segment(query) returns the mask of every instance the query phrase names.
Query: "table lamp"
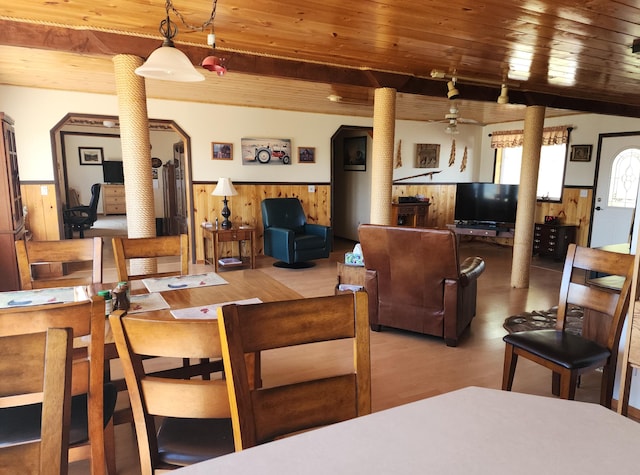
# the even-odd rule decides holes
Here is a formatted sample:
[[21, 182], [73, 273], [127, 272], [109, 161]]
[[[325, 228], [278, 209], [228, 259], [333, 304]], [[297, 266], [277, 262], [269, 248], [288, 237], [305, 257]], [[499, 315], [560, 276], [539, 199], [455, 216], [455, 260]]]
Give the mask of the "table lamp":
[[229, 178], [224, 178], [220, 177], [216, 186], [216, 187], [212, 193], [213, 196], [224, 196], [223, 201], [224, 205], [221, 213], [224, 219], [221, 225], [222, 229], [228, 229], [232, 228], [232, 224], [229, 220], [229, 216], [232, 214], [228, 206], [227, 196], [232, 196], [237, 195], [237, 192]]

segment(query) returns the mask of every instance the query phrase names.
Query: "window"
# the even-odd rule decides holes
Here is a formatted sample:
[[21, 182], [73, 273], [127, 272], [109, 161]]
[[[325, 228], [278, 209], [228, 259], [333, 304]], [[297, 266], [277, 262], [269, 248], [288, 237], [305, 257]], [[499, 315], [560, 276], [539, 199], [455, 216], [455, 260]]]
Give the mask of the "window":
[[612, 207], [627, 208], [635, 208], [640, 174], [640, 150], [634, 148], [624, 150], [616, 156], [613, 162], [609, 189], [608, 206]]
[[[542, 146], [541, 152], [536, 196], [538, 200], [560, 201], [562, 196], [566, 156], [566, 144]], [[494, 182], [504, 184], [519, 184], [522, 158], [522, 146], [517, 147], [503, 148], [497, 148]]]
[[[564, 182], [567, 146], [571, 127], [563, 126], [544, 128], [542, 135], [542, 144], [540, 158], [536, 196], [538, 200], [551, 201], [561, 201]], [[492, 132], [491, 147], [496, 149], [496, 160], [494, 174], [494, 182], [504, 184], [519, 184], [520, 180], [524, 134], [523, 130], [509, 130]]]

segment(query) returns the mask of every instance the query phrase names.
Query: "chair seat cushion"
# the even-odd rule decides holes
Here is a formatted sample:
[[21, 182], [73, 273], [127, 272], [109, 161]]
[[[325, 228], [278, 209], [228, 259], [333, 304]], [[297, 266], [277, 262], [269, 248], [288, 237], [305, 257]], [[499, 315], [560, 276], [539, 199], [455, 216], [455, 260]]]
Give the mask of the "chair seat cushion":
[[197, 419], [165, 418], [162, 423], [157, 436], [160, 458], [165, 463], [177, 466], [185, 466], [230, 453], [235, 451], [231, 419]]
[[503, 341], [507, 343], [553, 362], [558, 365], [571, 370], [595, 366], [604, 361], [610, 356], [609, 350], [595, 342], [574, 334], [553, 329], [544, 329], [512, 333], [504, 336]]
[[[41, 403], [32, 405], [0, 409], [0, 448], [13, 445], [40, 440], [40, 428], [42, 407]], [[74, 445], [88, 440], [87, 411], [87, 394], [73, 396], [71, 404], [71, 425], [69, 439], [69, 444]], [[104, 425], [106, 426], [114, 412], [117, 395], [115, 385], [105, 383], [104, 396]]]
[[325, 242], [323, 238], [319, 236], [315, 235], [310, 235], [296, 235], [294, 242], [294, 248], [296, 251], [317, 249], [325, 247]]

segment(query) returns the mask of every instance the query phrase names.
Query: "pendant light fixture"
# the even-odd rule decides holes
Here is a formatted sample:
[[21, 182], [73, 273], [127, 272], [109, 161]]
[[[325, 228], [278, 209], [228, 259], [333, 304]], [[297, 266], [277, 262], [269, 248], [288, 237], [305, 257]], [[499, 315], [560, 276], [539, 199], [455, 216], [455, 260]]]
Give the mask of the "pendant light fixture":
[[[213, 0], [212, 12], [208, 20], [201, 26], [193, 26], [186, 23], [183, 16], [174, 7], [171, 0], [165, 2], [166, 18], [160, 24], [160, 31], [164, 39], [162, 46], [151, 53], [143, 65], [134, 70], [136, 74], [148, 78], [181, 82], [192, 82], [203, 81], [205, 77], [197, 71], [187, 56], [175, 47], [173, 40], [178, 31], [176, 24], [170, 20], [170, 11], [180, 18], [184, 26], [193, 31], [202, 31], [210, 25], [213, 33], [213, 22], [216, 11], [217, 0]], [[220, 69], [216, 67], [215, 61], [207, 62], [208, 56], [202, 64], [206, 69], [215, 71], [222, 76], [226, 71], [226, 67], [220, 74]], [[208, 40], [212, 42], [211, 46], [215, 47], [215, 35]], [[216, 58], [218, 66], [222, 64], [222, 59]]]
[[508, 89], [507, 85], [503, 83], [501, 87], [501, 91], [499, 96], [497, 99], [497, 103], [500, 104], [508, 104], [509, 102]]

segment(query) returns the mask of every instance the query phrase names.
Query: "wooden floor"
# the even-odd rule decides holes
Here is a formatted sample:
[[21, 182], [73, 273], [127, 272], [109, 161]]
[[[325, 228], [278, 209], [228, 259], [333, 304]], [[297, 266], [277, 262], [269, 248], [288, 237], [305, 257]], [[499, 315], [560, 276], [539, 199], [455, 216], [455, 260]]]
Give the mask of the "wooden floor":
[[[478, 305], [476, 317], [456, 348], [447, 347], [442, 339], [389, 329], [371, 335], [372, 382], [372, 409], [376, 411], [469, 386], [499, 388], [501, 384], [504, 345], [501, 339], [506, 332], [501, 325], [506, 317], [525, 310], [544, 310], [556, 304], [561, 275], [561, 263], [533, 260], [529, 289], [511, 289], [510, 284], [511, 248], [479, 241], [460, 243], [461, 258], [473, 255], [482, 256], [486, 262], [486, 270], [478, 282]], [[306, 297], [332, 295], [336, 282], [336, 264], [354, 244], [346, 241], [338, 241], [331, 259], [320, 261], [311, 269], [291, 270], [272, 267], [273, 259], [266, 257], [258, 257], [257, 271], [266, 273]], [[319, 347], [282, 351], [263, 355], [263, 378], [266, 385], [275, 384], [300, 372], [297, 368], [319, 355], [323, 361], [313, 367], [314, 376], [333, 367], [351, 363], [347, 354], [349, 348], [338, 342]], [[549, 371], [521, 359], [516, 372], [514, 391], [551, 396], [551, 377]], [[116, 442], [118, 473], [122, 475], [139, 475], [135, 437], [132, 426], [122, 425], [116, 428]], [[599, 374], [584, 376], [575, 399], [592, 402], [597, 401], [599, 392]], [[71, 475], [88, 473], [86, 464], [79, 462], [71, 465]], [[193, 271], [202, 271], [203, 266], [194, 266]], [[105, 282], [112, 270], [106, 269]], [[104, 248], [109, 248], [111, 243], [107, 240]]]

